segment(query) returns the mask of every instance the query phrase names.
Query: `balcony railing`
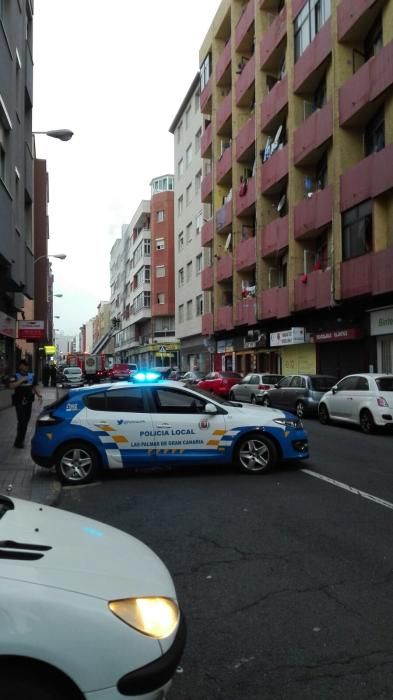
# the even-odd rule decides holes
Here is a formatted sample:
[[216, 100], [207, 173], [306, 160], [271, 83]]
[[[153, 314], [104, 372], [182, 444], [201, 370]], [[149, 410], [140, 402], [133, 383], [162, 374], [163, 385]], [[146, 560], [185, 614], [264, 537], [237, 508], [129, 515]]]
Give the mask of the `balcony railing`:
[[232, 168], [232, 147], [230, 146], [224, 150], [219, 160], [217, 161], [216, 174], [217, 183], [221, 183], [230, 172]]
[[313, 193], [311, 197], [301, 201], [294, 209], [294, 235], [295, 239], [300, 239], [304, 237], [309, 237], [331, 222], [333, 213], [333, 188], [331, 185], [324, 189]]
[[341, 178], [340, 186], [341, 194], [341, 211], [344, 211], [354, 206], [367, 199], [376, 197], [387, 191], [393, 187], [393, 144], [389, 144], [384, 149], [365, 158], [361, 161], [344, 172]]
[[341, 267], [341, 295], [343, 299], [369, 294], [371, 294], [372, 288], [372, 254], [370, 253], [365, 255], [347, 260], [342, 262]]
[[356, 26], [358, 22], [363, 20], [366, 12], [375, 4], [375, 0], [362, 0], [355, 2], [352, 0], [341, 0], [337, 8], [337, 29], [339, 41], [357, 39], [354, 35], [356, 32]]
[[214, 222], [212, 218], [205, 222], [204, 221], [201, 231], [201, 245], [206, 246], [210, 245], [213, 239], [214, 233]]
[[236, 156], [237, 160], [241, 160], [241, 158], [246, 156], [251, 148], [254, 147], [256, 137], [255, 130], [255, 116], [251, 116], [247, 121], [240, 130], [236, 138]]
[[201, 92], [200, 97], [200, 108], [202, 113], [211, 113], [212, 97], [212, 79], [210, 76], [209, 80]]
[[214, 324], [213, 313], [207, 313], [202, 315], [202, 334], [208, 336], [213, 335], [214, 329]]
[[216, 277], [217, 281], [221, 281], [232, 278], [233, 274], [233, 259], [231, 254], [225, 254], [217, 260], [216, 267]]
[[262, 319], [271, 318], [284, 318], [289, 316], [289, 304], [288, 287], [276, 287], [267, 289], [259, 294], [259, 299]]
[[208, 156], [211, 150], [212, 143], [212, 139], [213, 131], [212, 124], [210, 123], [203, 133], [201, 137], [201, 157], [203, 158]]
[[295, 64], [294, 71], [294, 77], [293, 88], [295, 92], [306, 89], [308, 83], [315, 72], [328, 57], [332, 50], [331, 25], [331, 20], [329, 19], [317, 34]]
[[257, 320], [256, 302], [256, 298], [245, 299], [236, 302], [235, 309], [235, 317], [234, 321], [235, 325], [255, 325]]
[[218, 134], [230, 120], [232, 116], [232, 92], [228, 92], [230, 93], [224, 97], [217, 110], [216, 119], [216, 130]]
[[245, 106], [247, 102], [250, 102], [250, 91], [255, 82], [255, 55], [254, 53], [244, 66], [236, 81], [235, 89], [236, 95], [236, 104], [239, 106]]
[[275, 52], [286, 35], [287, 29], [287, 18], [285, 4], [281, 11], [274, 20], [268, 30], [264, 35], [260, 45], [260, 65], [262, 69], [267, 69], [271, 61], [274, 57]]
[[286, 75], [282, 79], [277, 82], [263, 100], [261, 106], [261, 130], [265, 130], [274, 119], [284, 108], [288, 103], [288, 79]]
[[256, 189], [255, 178], [248, 179], [245, 193], [242, 195], [239, 193], [244, 190], [239, 189], [236, 193], [236, 212], [237, 216], [248, 214], [253, 207], [255, 207], [256, 199]]
[[248, 239], [240, 241], [240, 242], [236, 248], [236, 271], [244, 270], [248, 270], [253, 268], [256, 264], [256, 239], [257, 238], [253, 237]]
[[332, 102], [317, 110], [306, 119], [294, 132], [294, 164], [299, 165], [305, 163], [316, 150], [332, 137], [333, 129], [333, 119]]
[[265, 227], [262, 232], [261, 243], [261, 253], [262, 257], [268, 256], [273, 254], [281, 252], [288, 247], [289, 237], [288, 216], [280, 218], [276, 218]]
[[201, 185], [201, 196], [202, 202], [206, 202], [210, 200], [211, 198], [213, 186], [213, 181], [212, 172], [209, 172], [203, 179]]
[[220, 306], [217, 311], [217, 322], [216, 329], [220, 331], [221, 330], [233, 330], [233, 311], [232, 306], [224, 306]]
[[220, 82], [231, 63], [231, 44], [230, 40], [229, 40], [222, 51], [218, 59], [216, 67], [216, 84], [220, 85]]
[[214, 268], [215, 267], [212, 266], [202, 269], [201, 284], [202, 290], [208, 290], [213, 288], [214, 284]]
[[372, 259], [372, 291], [373, 295], [388, 293], [393, 292], [393, 245], [383, 250], [374, 253]]
[[320, 309], [330, 307], [332, 296], [331, 291], [332, 275], [330, 270], [317, 270], [301, 276], [295, 279], [294, 284], [294, 307], [296, 311], [312, 308]]
[[216, 227], [217, 231], [224, 231], [232, 225], [232, 199], [223, 205], [216, 213]]
[[238, 22], [235, 29], [235, 44], [236, 50], [241, 50], [241, 45], [243, 40], [246, 36], [252, 26], [255, 18], [254, 7], [254, 0], [249, 0], [249, 1]]
[[279, 189], [279, 186], [284, 178], [288, 177], [288, 145], [286, 145], [274, 153], [269, 160], [263, 163], [262, 168], [261, 190], [263, 194], [273, 193]]

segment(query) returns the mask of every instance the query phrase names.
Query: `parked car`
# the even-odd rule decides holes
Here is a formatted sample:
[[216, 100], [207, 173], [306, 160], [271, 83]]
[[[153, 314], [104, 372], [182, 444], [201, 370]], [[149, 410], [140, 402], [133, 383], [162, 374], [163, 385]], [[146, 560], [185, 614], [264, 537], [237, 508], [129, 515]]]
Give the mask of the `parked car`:
[[203, 379], [197, 382], [196, 387], [213, 393], [219, 396], [227, 398], [229, 395], [232, 388], [236, 383], [237, 385], [243, 376], [239, 373], [226, 371], [218, 372], [214, 371], [205, 375]]
[[84, 385], [85, 379], [81, 367], [64, 367], [60, 379], [59, 383], [66, 387], [79, 387]]
[[128, 380], [132, 374], [136, 372], [138, 368], [136, 364], [128, 363], [115, 363], [112, 367], [108, 372], [108, 378], [112, 381], [121, 381]]
[[131, 382], [98, 385], [81, 389], [73, 389], [51, 406], [46, 406], [38, 417], [31, 449], [32, 460], [44, 468], [56, 467], [57, 475], [64, 484], [84, 484], [98, 477], [101, 469], [151, 468], [171, 466], [185, 467], [205, 463], [215, 466], [233, 464], [241, 471], [250, 474], [265, 473], [283, 460], [295, 460], [308, 458], [308, 437], [300, 419], [285, 412], [229, 402], [200, 390], [183, 386], [178, 382], [156, 379], [138, 380], [143, 372], [138, 372]]
[[265, 406], [269, 406], [291, 411], [302, 417], [307, 414], [317, 414], [319, 401], [322, 397], [331, 387], [337, 383], [337, 378], [326, 375], [296, 374], [283, 377], [272, 389], [257, 395], [257, 402]]
[[377, 426], [382, 427], [393, 426], [393, 374], [366, 373], [349, 375], [345, 377], [331, 388], [321, 399], [318, 410], [320, 422], [326, 424], [333, 420], [358, 424], [364, 433], [372, 433]]
[[136, 700], [154, 700], [165, 697], [185, 646], [185, 626], [172, 579], [166, 567], [149, 547], [126, 533], [91, 519], [36, 503], [0, 495], [0, 634], [1, 698], [8, 699], [50, 699], [63, 700], [132, 697]]
[[195, 385], [200, 381], [206, 376], [206, 372], [204, 372], [197, 370], [191, 370], [193, 371], [188, 371], [181, 376], [181, 381], [184, 385], [188, 385], [190, 386]]
[[256, 405], [258, 394], [262, 391], [266, 391], [272, 388], [282, 379], [282, 375], [274, 374], [269, 374], [249, 373], [242, 379], [240, 383], [233, 386], [230, 392], [230, 399], [240, 401], [250, 402]]

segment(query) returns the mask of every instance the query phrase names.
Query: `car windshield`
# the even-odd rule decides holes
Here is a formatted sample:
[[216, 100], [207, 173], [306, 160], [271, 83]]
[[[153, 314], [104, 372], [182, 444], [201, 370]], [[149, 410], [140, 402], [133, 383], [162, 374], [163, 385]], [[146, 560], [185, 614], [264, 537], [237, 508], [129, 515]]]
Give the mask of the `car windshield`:
[[310, 378], [312, 388], [316, 391], [326, 392], [329, 390], [337, 383], [338, 379], [334, 377], [326, 376], [315, 376]]
[[63, 371], [67, 374], [81, 374], [81, 369], [77, 367], [73, 367], [75, 368], [65, 368], [67, 369]]
[[236, 405], [242, 405], [224, 399], [218, 395], [214, 394], [214, 398], [211, 392], [206, 391], [203, 389], [198, 387], [197, 389], [197, 393], [202, 396], [210, 402], [213, 403], [217, 403], [221, 405], [231, 406]]
[[389, 376], [385, 377], [379, 377], [375, 379], [378, 388], [380, 391], [384, 391], [393, 392], [393, 376], [389, 377]]

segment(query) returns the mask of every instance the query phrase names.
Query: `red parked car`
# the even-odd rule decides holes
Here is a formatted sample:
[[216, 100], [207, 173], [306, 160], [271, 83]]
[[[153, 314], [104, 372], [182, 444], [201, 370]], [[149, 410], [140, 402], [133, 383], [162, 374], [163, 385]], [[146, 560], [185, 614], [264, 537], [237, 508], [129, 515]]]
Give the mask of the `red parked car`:
[[117, 363], [119, 364], [114, 364], [112, 368], [108, 372], [108, 377], [111, 381], [115, 381], [128, 380], [132, 374], [134, 374], [138, 369], [136, 364], [124, 363]]
[[202, 380], [198, 382], [196, 387], [211, 392], [219, 396], [226, 398], [229, 396], [232, 386], [239, 383], [243, 376], [239, 373], [226, 371], [218, 372], [214, 371], [207, 374]]

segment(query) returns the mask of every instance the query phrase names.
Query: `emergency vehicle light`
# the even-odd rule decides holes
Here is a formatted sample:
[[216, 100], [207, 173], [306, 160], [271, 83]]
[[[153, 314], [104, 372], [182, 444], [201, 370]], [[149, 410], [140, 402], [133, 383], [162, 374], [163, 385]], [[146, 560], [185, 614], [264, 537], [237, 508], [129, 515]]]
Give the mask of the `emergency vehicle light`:
[[132, 377], [132, 381], [144, 382], [145, 381], [154, 381], [158, 379], [159, 379], [159, 375], [157, 373], [153, 372], [136, 372]]

